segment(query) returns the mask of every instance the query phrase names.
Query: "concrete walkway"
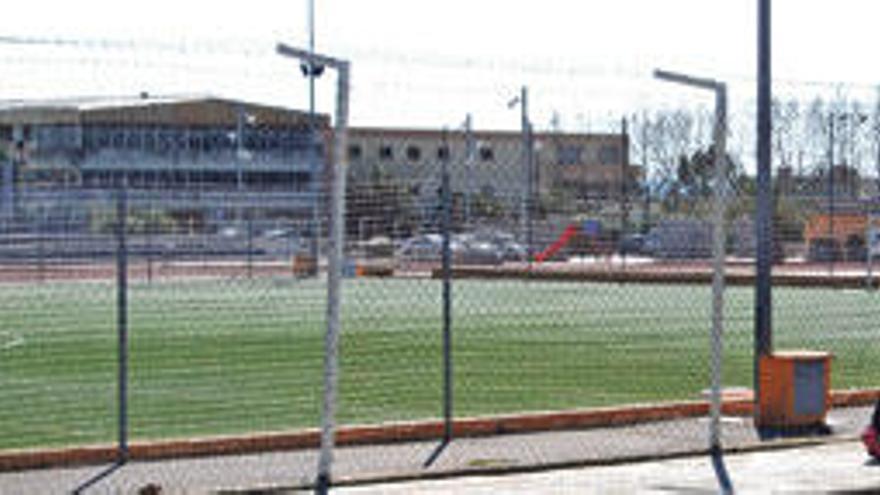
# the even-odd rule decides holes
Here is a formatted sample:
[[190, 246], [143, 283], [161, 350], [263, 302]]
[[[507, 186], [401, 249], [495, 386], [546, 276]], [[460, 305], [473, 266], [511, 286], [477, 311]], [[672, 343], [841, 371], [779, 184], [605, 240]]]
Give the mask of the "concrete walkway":
[[[438, 441], [341, 448], [336, 453], [333, 478], [342, 484], [339, 493], [716, 493], [717, 485], [708, 456], [692, 457], [706, 450], [707, 419], [700, 418], [648, 423], [635, 426], [497, 436], [454, 440], [429, 467], [424, 466], [438, 447]], [[724, 448], [748, 454], [726, 456], [728, 472], [738, 493], [751, 489], [772, 491], [789, 486], [852, 490], [880, 482], [880, 470], [864, 464], [867, 458], [858, 444], [852, 443], [869, 420], [871, 407], [834, 409], [828, 417], [834, 433], [827, 437], [762, 441], [756, 435], [749, 418], [724, 418]], [[92, 485], [82, 493], [137, 493], [142, 487], [152, 484], [162, 487], [161, 494], [231, 492], [261, 493], [253, 490], [280, 490], [285, 494], [313, 482], [317, 458], [316, 451], [295, 451], [248, 455], [129, 463]], [[69, 493], [102, 471], [106, 466], [81, 467], [0, 473], [0, 494]], [[506, 476], [472, 478], [463, 476], [502, 474]], [[550, 471], [513, 475], [538, 468]], [[446, 480], [426, 480], [454, 477]]]
[[[715, 469], [707, 456], [682, 459], [569, 469], [501, 476], [467, 477], [439, 480], [343, 488], [337, 491], [340, 495], [397, 494], [439, 495], [444, 494], [530, 494], [710, 494], [721, 493]], [[810, 447], [726, 455], [723, 460], [733, 490], [738, 494], [813, 494], [817, 493], [848, 494], [880, 494], [880, 464], [868, 462], [860, 442], [846, 441]]]

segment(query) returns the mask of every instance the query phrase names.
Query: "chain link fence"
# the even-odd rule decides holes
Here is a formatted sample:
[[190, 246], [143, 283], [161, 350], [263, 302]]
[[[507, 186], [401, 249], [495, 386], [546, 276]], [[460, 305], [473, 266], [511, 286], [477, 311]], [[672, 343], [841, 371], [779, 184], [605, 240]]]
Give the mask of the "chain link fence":
[[[493, 94], [513, 125], [489, 129], [463, 107], [440, 111], [433, 127], [397, 125], [393, 106], [383, 124], [347, 127], [347, 144], [334, 150], [340, 131], [332, 102], [313, 115], [288, 103], [252, 103], [245, 97], [136, 94], [126, 97], [30, 96], [0, 103], [2, 154], [0, 261], [0, 454], [11, 467], [32, 452], [72, 452], [74, 448], [108, 446], [90, 459], [63, 456], [60, 464], [210, 454], [217, 456], [208, 471], [218, 477], [237, 461], [226, 454], [287, 451], [282, 483], [310, 486], [322, 473], [343, 480], [572, 464], [706, 451], [711, 359], [714, 194], [721, 188], [725, 199], [723, 357], [724, 412], [738, 417], [724, 424], [722, 444], [735, 447], [754, 440], [750, 409], [753, 374], [755, 184], [752, 117], [740, 99], [730, 105], [725, 153], [719, 158], [712, 133], [715, 115], [699, 105], [628, 109], [597, 124], [562, 125], [557, 114], [545, 127], [532, 116], [542, 88], [538, 85]], [[833, 389], [873, 389], [879, 379], [872, 368], [876, 233], [877, 117], [865, 96], [805, 96], [810, 87], [795, 87], [775, 101], [775, 347], [833, 352]], [[238, 81], [253, 93], [277, 94], [292, 81], [288, 59], [268, 69], [255, 60]], [[175, 89], [223, 91], [204, 81], [219, 68], [174, 66]], [[334, 267], [340, 276], [338, 369], [326, 345]], [[340, 183], [344, 169], [344, 222], [332, 229], [333, 187]], [[325, 456], [318, 468], [319, 427], [336, 434], [336, 446], [323, 444]], [[430, 89], [445, 104], [462, 88]], [[334, 266], [332, 247], [344, 240], [342, 259]], [[402, 87], [384, 80], [386, 101]], [[326, 384], [339, 384], [327, 410]], [[722, 183], [714, 176], [718, 162], [727, 166]], [[632, 76], [631, 86], [661, 84]]]

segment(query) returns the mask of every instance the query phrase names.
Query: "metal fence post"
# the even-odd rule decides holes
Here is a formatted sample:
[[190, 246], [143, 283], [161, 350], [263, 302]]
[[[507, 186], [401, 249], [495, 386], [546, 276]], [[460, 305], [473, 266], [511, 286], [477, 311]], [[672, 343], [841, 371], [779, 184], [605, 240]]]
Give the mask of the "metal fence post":
[[725, 265], [725, 202], [727, 183], [726, 156], [727, 112], [726, 84], [713, 80], [696, 78], [681, 74], [659, 70], [654, 73], [658, 79], [713, 91], [715, 95], [714, 156], [714, 174], [713, 237], [712, 324], [710, 340], [711, 353], [710, 366], [711, 370], [709, 446], [722, 493], [732, 493], [732, 487], [722, 460], [721, 429], [721, 398], [723, 347], [724, 279]]
[[873, 250], [874, 241], [876, 234], [873, 226], [875, 215], [870, 211], [867, 216], [868, 220], [865, 233], [866, 245], [866, 286], [869, 291], [874, 289], [873, 263], [874, 259]]
[[521, 230], [521, 240], [527, 244], [527, 250], [529, 261], [531, 261], [531, 251], [532, 247], [531, 230], [531, 207], [532, 182], [531, 157], [531, 134], [529, 117], [528, 98], [528, 88], [523, 85], [519, 102], [521, 109], [522, 154], [523, 166], [523, 177], [520, 218]]
[[123, 182], [118, 191], [117, 200], [117, 317], [118, 343], [118, 462], [122, 463], [127, 461], [129, 455], [128, 448], [128, 272], [127, 221], [127, 185]]
[[[451, 271], [452, 258], [451, 247], [451, 220], [452, 200], [449, 169], [449, 156], [445, 155], [442, 161], [442, 235], [443, 303], [443, 375], [444, 391], [443, 395], [444, 443], [448, 443], [452, 437], [452, 366], [451, 351], [452, 300]], [[444, 148], [448, 148], [445, 130], [443, 136]]]
[[253, 253], [254, 249], [253, 214], [253, 210], [251, 207], [246, 214], [247, 216], [247, 252], [246, 256], [247, 272], [247, 278], [249, 279], [253, 278]]
[[109, 476], [125, 465], [129, 459], [128, 431], [129, 427], [128, 400], [128, 274], [127, 217], [128, 212], [127, 195], [127, 183], [124, 177], [117, 190], [116, 199], [116, 223], [115, 227], [116, 247], [117, 333], [117, 457], [113, 464], [85, 481], [72, 490], [73, 495], [79, 495]]
[[330, 233], [328, 251], [327, 327], [325, 337], [324, 390], [318, 471], [315, 484], [315, 492], [321, 494], [328, 493], [331, 482], [331, 470], [333, 459], [338, 373], [338, 343], [340, 327], [341, 283], [345, 235], [345, 184], [347, 165], [347, 131], [348, 123], [350, 62], [299, 49], [280, 43], [276, 46], [276, 52], [281, 55], [296, 58], [310, 65], [325, 65], [336, 69], [338, 73], [333, 158], [335, 164], [331, 172], [332, 187]]
[[336, 163], [332, 171], [332, 198], [328, 266], [327, 329], [325, 339], [325, 357], [324, 396], [321, 435], [321, 447], [316, 484], [316, 492], [322, 494], [327, 493], [330, 486], [335, 438], [338, 374], [338, 345], [340, 326], [341, 292], [341, 283], [345, 236], [345, 194], [349, 76], [349, 64], [341, 61], [338, 66], [338, 78], [336, 127], [334, 147], [334, 159]]
[[155, 208], [153, 201], [155, 192], [149, 190], [148, 194], [150, 195], [149, 204], [149, 213], [147, 217], [147, 221], [145, 226], [146, 244], [147, 278], [147, 283], [152, 284], [153, 278], [153, 269], [154, 229], [156, 229], [158, 220]]
[[771, 179], [771, 135], [772, 131], [771, 100], [772, 96], [771, 59], [771, 0], [758, 0], [758, 41], [757, 176], [756, 233], [757, 243], [755, 307], [754, 370], [753, 380], [756, 402], [759, 395], [758, 363], [759, 357], [772, 352], [772, 296], [771, 277], [773, 244], [772, 235], [773, 197]]
[[[441, 157], [440, 216], [440, 225], [442, 241], [441, 252], [442, 278], [442, 320], [443, 388], [442, 415], [444, 423], [444, 431], [441, 443], [432, 453], [424, 463], [424, 467], [430, 467], [439, 457], [452, 440], [453, 432], [453, 389], [452, 336], [451, 332], [452, 322], [452, 258], [451, 241], [452, 219], [452, 202], [451, 183], [449, 171], [449, 158], [448, 154]], [[444, 129], [442, 135], [442, 149], [448, 149], [448, 131]]]
[[713, 216], [714, 229], [713, 234], [713, 278], [712, 291], [713, 295], [711, 360], [712, 372], [710, 415], [710, 449], [717, 456], [721, 451], [721, 397], [723, 350], [724, 295], [725, 285], [724, 275], [725, 271], [725, 252], [726, 238], [725, 219], [727, 184], [726, 141], [727, 125], [727, 103], [726, 86], [719, 83], [716, 89], [715, 155], [714, 159], [715, 175], [715, 198]]
[[36, 234], [37, 236], [37, 252], [38, 278], [41, 283], [46, 282], [46, 246], [45, 246], [47, 231], [47, 215], [45, 205], [40, 205], [39, 212], [39, 221]]

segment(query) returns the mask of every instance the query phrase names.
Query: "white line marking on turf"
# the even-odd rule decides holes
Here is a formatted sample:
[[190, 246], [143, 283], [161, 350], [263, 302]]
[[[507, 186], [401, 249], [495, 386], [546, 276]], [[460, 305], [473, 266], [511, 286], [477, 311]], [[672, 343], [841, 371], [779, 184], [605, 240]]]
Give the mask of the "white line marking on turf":
[[23, 346], [26, 340], [22, 337], [17, 335], [13, 332], [9, 331], [0, 331], [0, 336], [7, 338], [0, 339], [0, 351], [4, 351], [11, 350], [17, 347]]

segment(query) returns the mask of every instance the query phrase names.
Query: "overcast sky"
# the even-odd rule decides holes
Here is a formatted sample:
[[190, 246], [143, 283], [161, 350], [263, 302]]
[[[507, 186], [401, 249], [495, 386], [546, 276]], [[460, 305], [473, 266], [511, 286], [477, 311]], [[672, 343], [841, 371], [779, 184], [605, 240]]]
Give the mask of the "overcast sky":
[[[517, 115], [504, 104], [524, 85], [529, 85], [534, 123], [547, 127], [555, 114], [563, 128], [579, 129], [645, 107], [712, 100], [703, 94], [651, 80], [650, 73], [655, 66], [730, 81], [734, 105], [749, 101], [754, 91], [757, 0], [545, 0], [538, 2], [487, 0], [316, 0], [318, 50], [350, 59], [353, 64], [352, 121], [356, 124], [400, 126], [454, 126], [470, 111], [479, 127], [517, 127]], [[41, 95], [127, 93], [142, 90], [158, 92], [207, 92], [303, 107], [306, 103], [306, 85], [294, 66], [271, 53], [275, 40], [305, 46], [307, 38], [307, 0], [252, 0], [248, 2], [196, 2], [157, 0], [151, 2], [31, 0], [17, 3], [0, 17], [0, 35], [106, 42], [69, 47], [0, 46], [0, 98]], [[880, 3], [875, 0], [774, 0], [774, 70], [779, 94], [791, 90], [781, 82], [797, 82], [798, 91], [829, 91], [834, 83], [845, 83], [846, 91], [868, 93], [880, 80], [880, 70], [873, 53], [880, 44]], [[332, 83], [326, 76], [319, 84], [321, 111], [332, 111]], [[131, 46], [121, 50], [110, 42], [130, 42]]]

